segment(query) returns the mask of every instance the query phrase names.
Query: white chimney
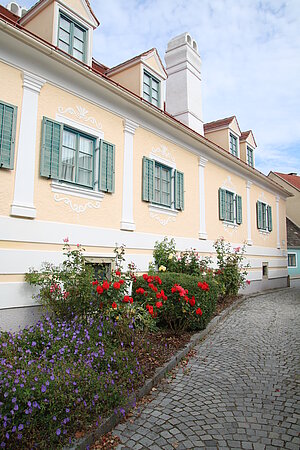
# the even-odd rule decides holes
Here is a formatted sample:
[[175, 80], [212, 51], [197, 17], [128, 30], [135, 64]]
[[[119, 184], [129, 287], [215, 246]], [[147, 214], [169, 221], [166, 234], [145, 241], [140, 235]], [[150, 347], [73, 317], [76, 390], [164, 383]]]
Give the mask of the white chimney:
[[198, 53], [197, 43], [191, 37], [189, 33], [183, 33], [169, 41], [165, 55], [166, 67], [168, 77], [166, 81], [166, 111], [177, 119], [196, 131], [202, 135], [204, 134], [203, 130], [202, 109], [201, 80], [201, 59]]
[[21, 7], [18, 3], [14, 2], [11, 2], [6, 5], [6, 8], [12, 12], [14, 14], [20, 17], [24, 17], [22, 16], [27, 13], [28, 9], [24, 7]]

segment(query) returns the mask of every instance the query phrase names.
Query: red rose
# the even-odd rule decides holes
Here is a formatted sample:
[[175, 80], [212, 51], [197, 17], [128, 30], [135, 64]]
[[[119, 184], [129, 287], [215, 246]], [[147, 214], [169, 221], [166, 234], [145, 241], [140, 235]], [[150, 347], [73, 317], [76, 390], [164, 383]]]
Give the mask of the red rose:
[[144, 294], [145, 292], [145, 290], [141, 287], [137, 289], [136, 292], [136, 293], [140, 294]]
[[154, 279], [153, 276], [148, 276], [147, 281], [148, 283], [152, 283]]
[[119, 282], [114, 282], [113, 287], [113, 288], [117, 290], [120, 289], [121, 286]]
[[130, 297], [126, 295], [125, 297], [124, 295], [123, 302], [128, 303], [129, 301], [129, 299]]
[[156, 306], [158, 309], [162, 306], [162, 302], [156, 302]]
[[162, 283], [162, 281], [159, 276], [155, 276], [155, 280], [160, 286]]
[[115, 272], [117, 276], [121, 276], [121, 272], [119, 270], [115, 270], [117, 271]]
[[202, 282], [198, 282], [198, 287], [201, 288], [202, 288], [203, 285]]
[[147, 274], [143, 274], [143, 278], [146, 282], [148, 279], [148, 275]]
[[103, 293], [103, 289], [102, 286], [98, 285], [96, 289], [96, 290], [98, 294], [102, 294]]
[[117, 309], [117, 305], [114, 301], [112, 304], [112, 308], [115, 309]]
[[92, 284], [93, 286], [98, 285], [98, 280], [96, 280], [92, 282]]
[[122, 279], [120, 279], [119, 282], [122, 286], [124, 284], [124, 280]]
[[201, 308], [199, 308], [196, 310], [196, 314], [202, 316], [203, 313], [202, 312]]
[[192, 307], [195, 306], [195, 298], [193, 295], [193, 297], [189, 299], [189, 302]]
[[162, 293], [156, 293], [156, 298], [159, 299], [160, 299], [162, 295], [160, 294]]
[[132, 305], [133, 302], [133, 298], [131, 297], [129, 297], [129, 300]]
[[165, 302], [167, 300], [167, 296], [166, 295], [162, 295], [164, 296], [162, 297]]
[[108, 290], [110, 286], [110, 283], [109, 282], [105, 280], [102, 285], [102, 286], [104, 290]]

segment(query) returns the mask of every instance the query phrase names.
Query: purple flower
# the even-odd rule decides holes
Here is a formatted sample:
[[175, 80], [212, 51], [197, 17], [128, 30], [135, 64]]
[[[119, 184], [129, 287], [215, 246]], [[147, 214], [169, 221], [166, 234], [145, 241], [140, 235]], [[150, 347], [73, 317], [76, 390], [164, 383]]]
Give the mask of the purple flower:
[[58, 428], [56, 431], [56, 435], [59, 436], [61, 434], [61, 430]]
[[32, 343], [32, 347], [36, 346], [36, 342], [34, 340]]
[[22, 429], [24, 428], [23, 424], [20, 424], [18, 427], [18, 431], [24, 430]]
[[42, 385], [41, 390], [42, 393], [45, 393], [46, 391], [46, 386], [44, 385]]
[[12, 403], [16, 403], [17, 399], [15, 397], [13, 398], [12, 399]]

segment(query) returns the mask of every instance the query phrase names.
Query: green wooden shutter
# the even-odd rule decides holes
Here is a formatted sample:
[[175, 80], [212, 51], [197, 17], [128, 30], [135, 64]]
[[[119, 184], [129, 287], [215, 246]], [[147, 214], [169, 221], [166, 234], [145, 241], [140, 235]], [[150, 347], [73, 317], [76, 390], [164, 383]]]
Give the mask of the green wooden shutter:
[[262, 229], [262, 203], [259, 201], [258, 200], [256, 205], [257, 209], [257, 227], [258, 229]]
[[40, 175], [49, 178], [59, 179], [59, 175], [60, 161], [60, 155], [62, 138], [63, 130], [63, 125], [50, 119], [43, 117], [42, 128], [42, 145], [41, 150], [40, 171]]
[[176, 170], [175, 171], [175, 209], [182, 210], [184, 209], [184, 175], [183, 173]]
[[226, 191], [223, 189], [219, 188], [219, 219], [221, 220], [225, 220], [226, 210]]
[[236, 195], [236, 222], [237, 224], [241, 224], [242, 222], [242, 197], [238, 195]]
[[100, 145], [100, 150], [99, 154], [100, 158], [99, 168], [100, 172], [99, 177], [99, 190], [108, 192], [113, 193], [115, 188], [115, 145], [112, 144], [105, 141], [101, 140]]
[[14, 163], [14, 155], [15, 143], [16, 127], [17, 107], [15, 106], [3, 103], [0, 103], [0, 168], [13, 169]]
[[267, 217], [268, 223], [268, 230], [271, 231], [272, 231], [272, 210], [271, 206], [267, 206], [267, 213], [268, 219]]
[[146, 157], [143, 157], [143, 170], [142, 191], [142, 200], [151, 202], [154, 200], [155, 168], [155, 164], [154, 160], [152, 160]]

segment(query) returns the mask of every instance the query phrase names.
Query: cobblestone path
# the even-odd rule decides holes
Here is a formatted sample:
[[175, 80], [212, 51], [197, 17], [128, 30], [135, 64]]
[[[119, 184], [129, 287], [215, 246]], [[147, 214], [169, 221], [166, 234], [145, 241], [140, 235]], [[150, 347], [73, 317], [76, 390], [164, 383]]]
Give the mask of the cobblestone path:
[[271, 293], [247, 300], [221, 323], [206, 339], [196, 347], [197, 353], [184, 369], [179, 369], [176, 378], [169, 383], [163, 383], [154, 394], [154, 400], [135, 413], [132, 420], [117, 426], [113, 433], [120, 437], [122, 443], [117, 449], [178, 449], [244, 449], [265, 450], [282, 449], [300, 450], [300, 375], [299, 371], [300, 353], [300, 289], [287, 290]]

